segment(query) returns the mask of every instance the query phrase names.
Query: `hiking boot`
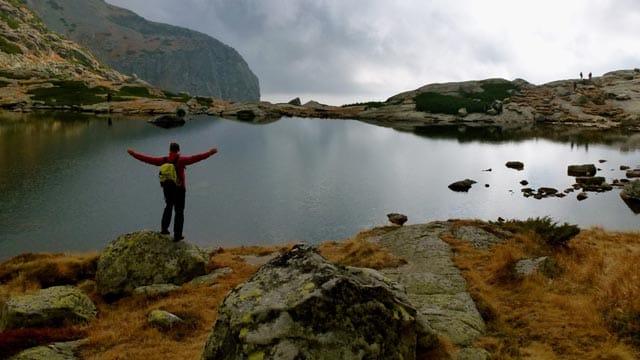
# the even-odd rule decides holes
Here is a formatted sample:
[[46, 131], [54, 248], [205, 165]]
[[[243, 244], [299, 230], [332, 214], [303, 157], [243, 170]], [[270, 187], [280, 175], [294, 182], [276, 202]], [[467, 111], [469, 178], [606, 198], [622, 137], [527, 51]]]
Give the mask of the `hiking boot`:
[[171, 233], [167, 230], [162, 230], [160, 233], [163, 235], [168, 235]]
[[173, 241], [176, 242], [178, 242], [184, 239], [184, 236], [180, 236], [182, 235], [178, 236], [175, 236]]

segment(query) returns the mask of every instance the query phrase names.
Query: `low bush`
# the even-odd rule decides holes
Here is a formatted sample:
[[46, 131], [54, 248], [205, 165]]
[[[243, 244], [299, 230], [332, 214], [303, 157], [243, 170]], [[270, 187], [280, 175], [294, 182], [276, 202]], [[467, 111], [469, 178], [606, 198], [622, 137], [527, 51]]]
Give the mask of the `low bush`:
[[542, 217], [530, 218], [524, 221], [518, 220], [511, 220], [500, 224], [502, 227], [507, 230], [518, 233], [526, 233], [528, 232], [538, 234], [546, 244], [552, 246], [567, 246], [569, 241], [580, 233], [580, 228], [576, 225], [571, 225], [567, 223], [560, 225], [549, 217]]
[[123, 86], [118, 92], [117, 96], [123, 96], [144, 97], [154, 97], [149, 93], [149, 89], [145, 87]]
[[372, 108], [378, 108], [384, 106], [385, 106], [385, 102], [375, 101], [371, 101], [369, 102], [360, 102], [349, 104], [342, 105], [341, 107], [345, 108], [349, 107], [364, 106], [366, 110], [367, 109]]

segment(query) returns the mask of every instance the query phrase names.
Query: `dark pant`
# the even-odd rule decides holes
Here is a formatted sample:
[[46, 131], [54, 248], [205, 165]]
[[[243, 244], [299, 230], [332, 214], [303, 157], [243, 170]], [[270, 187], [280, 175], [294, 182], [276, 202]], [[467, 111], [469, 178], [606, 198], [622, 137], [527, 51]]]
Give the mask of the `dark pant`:
[[184, 221], [184, 212], [186, 188], [170, 183], [163, 185], [163, 190], [166, 206], [165, 206], [161, 222], [161, 227], [163, 232], [168, 232], [171, 220], [173, 210], [175, 209], [174, 232], [174, 236], [178, 238], [182, 237]]

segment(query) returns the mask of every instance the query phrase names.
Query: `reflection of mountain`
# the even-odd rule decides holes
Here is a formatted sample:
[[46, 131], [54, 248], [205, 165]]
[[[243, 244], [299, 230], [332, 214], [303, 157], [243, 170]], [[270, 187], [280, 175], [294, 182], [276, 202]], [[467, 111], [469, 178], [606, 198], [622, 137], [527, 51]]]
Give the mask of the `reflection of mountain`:
[[47, 26], [89, 49], [101, 61], [122, 72], [129, 75], [135, 74], [154, 85], [173, 92], [185, 91], [194, 95], [209, 96], [227, 100], [242, 101], [257, 101], [260, 97], [258, 80], [240, 54], [234, 49], [207, 35], [187, 29], [149, 21], [130, 11], [108, 4], [102, 0], [29, 0], [25, 2], [37, 12]]

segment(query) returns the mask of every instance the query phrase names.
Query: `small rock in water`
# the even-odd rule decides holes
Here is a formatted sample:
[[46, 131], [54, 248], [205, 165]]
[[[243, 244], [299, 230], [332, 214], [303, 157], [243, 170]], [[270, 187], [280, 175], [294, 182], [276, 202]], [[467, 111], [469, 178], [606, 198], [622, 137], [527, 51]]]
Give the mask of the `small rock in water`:
[[467, 179], [459, 181], [453, 183], [448, 186], [451, 190], [458, 192], [467, 192], [471, 188], [472, 184], [476, 183], [476, 181], [470, 179]]
[[580, 192], [577, 196], [577, 200], [581, 201], [584, 200], [588, 198], [588, 194], [585, 192]]
[[520, 180], [520, 184], [523, 186], [526, 186], [530, 183], [526, 180], [522, 180], [521, 182]]
[[518, 170], [522, 170], [524, 169], [524, 165], [522, 162], [518, 161], [508, 161], [505, 165], [506, 167]]
[[390, 222], [394, 224], [402, 226], [408, 219], [406, 215], [401, 214], [397, 213], [388, 213], [387, 216]]

